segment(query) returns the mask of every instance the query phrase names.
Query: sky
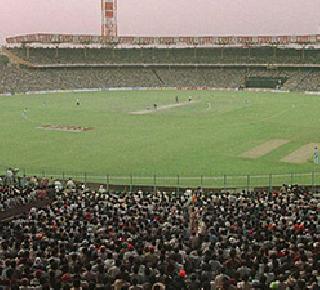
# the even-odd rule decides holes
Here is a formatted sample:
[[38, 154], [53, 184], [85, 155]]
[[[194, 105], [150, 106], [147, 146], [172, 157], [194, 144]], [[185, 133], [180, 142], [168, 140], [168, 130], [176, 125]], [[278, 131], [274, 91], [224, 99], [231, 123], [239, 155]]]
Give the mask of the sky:
[[[178, 35], [262, 35], [320, 33], [320, 20], [319, 16], [320, 6], [320, 0], [118, 0], [118, 29], [119, 35], [171, 36]], [[0, 0], [0, 41], [3, 41], [3, 37], [27, 33], [47, 32], [54, 33], [81, 33], [100, 34], [100, 0]]]

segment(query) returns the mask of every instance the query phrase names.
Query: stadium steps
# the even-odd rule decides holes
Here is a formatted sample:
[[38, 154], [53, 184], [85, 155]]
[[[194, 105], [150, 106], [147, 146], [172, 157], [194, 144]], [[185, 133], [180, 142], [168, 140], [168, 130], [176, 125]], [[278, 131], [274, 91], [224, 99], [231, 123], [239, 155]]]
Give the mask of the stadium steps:
[[152, 71], [155, 75], [162, 85], [165, 85], [165, 83], [155, 69], [152, 69]]
[[24, 65], [29, 67], [33, 67], [33, 65], [29, 62], [19, 57], [10, 51], [3, 47], [0, 47], [0, 54], [7, 56], [10, 61], [10, 63], [17, 65]]

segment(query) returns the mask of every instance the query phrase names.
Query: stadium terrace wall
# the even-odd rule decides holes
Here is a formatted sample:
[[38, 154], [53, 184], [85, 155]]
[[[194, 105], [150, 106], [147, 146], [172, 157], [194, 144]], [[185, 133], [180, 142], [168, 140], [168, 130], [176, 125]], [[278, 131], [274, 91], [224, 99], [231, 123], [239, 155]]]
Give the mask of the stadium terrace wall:
[[[31, 91], [17, 92], [18, 94], [29, 95], [42, 95], [60, 93], [75, 93], [92, 92], [113, 91], [138, 91], [159, 90], [168, 91], [172, 90], [183, 91], [235, 91], [233, 92], [239, 91], [239, 89], [233, 88], [225, 88], [203, 87], [113, 87], [115, 88], [109, 87], [111, 88], [87, 88], [72, 90], [58, 90], [36, 91]], [[283, 93], [290, 93], [290, 90], [278, 90], [270, 88], [244, 88], [243, 91], [258, 92], [262, 92]], [[309, 95], [320, 95], [320, 92], [314, 91], [305, 91], [304, 94]], [[10, 96], [12, 93], [4, 93], [0, 95], [1, 96]]]
[[320, 45], [320, 34], [276, 36], [213, 36], [195, 37], [191, 36], [187, 37], [139, 37], [129, 36], [107, 37], [92, 35], [60, 34], [53, 34], [37, 33], [35, 34], [29, 34], [11, 37], [6, 38], [7, 44], [13, 44], [18, 45], [27, 44], [54, 45], [58, 46], [62, 44], [77, 45], [91, 45], [93, 44], [105, 46], [151, 46], [155, 47], [162, 46], [175, 46], [190, 47], [201, 46], [205, 47], [218, 46], [246, 46], [281, 45], [285, 46], [294, 45], [298, 45], [302, 46], [309, 45]]
[[[32, 91], [14, 92], [17, 93], [27, 95], [41, 95], [59, 93], [67, 93], [88, 92], [114, 91], [138, 91], [159, 90], [168, 91], [172, 90], [183, 91], [239, 91], [239, 88], [228, 88], [220, 87], [222, 88], [212, 87], [204, 87], [206, 86], [197, 87], [192, 87], [120, 87], [98, 88], [85, 88], [81, 89], [59, 90], [52, 90]], [[243, 88], [243, 90], [248, 91], [264, 92], [283, 93], [289, 93], [289, 90], [278, 90], [267, 88]], [[320, 95], [320, 92], [305, 91], [304, 94]], [[0, 96], [10, 96], [11, 94], [10, 92], [6, 93], [0, 94]]]

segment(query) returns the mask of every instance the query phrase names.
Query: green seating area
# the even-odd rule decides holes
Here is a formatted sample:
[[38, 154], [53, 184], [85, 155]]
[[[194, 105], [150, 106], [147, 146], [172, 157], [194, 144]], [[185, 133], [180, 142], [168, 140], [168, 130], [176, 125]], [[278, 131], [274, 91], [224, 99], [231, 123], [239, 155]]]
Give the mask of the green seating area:
[[179, 64], [183, 63], [188, 64], [193, 63], [197, 64], [234, 63], [270, 64], [274, 63], [283, 64], [320, 64], [320, 49], [303, 49], [270, 47], [249, 47], [245, 48], [233, 47], [216, 47], [212, 48], [13, 48], [10, 50], [18, 56], [35, 64], [78, 64], [82, 63], [93, 64], [152, 63], [170, 63]]
[[4, 55], [0, 55], [0, 64], [4, 65], [8, 63], [9, 63], [9, 61], [8, 57]]
[[283, 84], [287, 81], [287, 78], [283, 77], [284, 78], [272, 77], [250, 77], [246, 79], [246, 81], [245, 86], [248, 88], [273, 88], [271, 89], [281, 88]]

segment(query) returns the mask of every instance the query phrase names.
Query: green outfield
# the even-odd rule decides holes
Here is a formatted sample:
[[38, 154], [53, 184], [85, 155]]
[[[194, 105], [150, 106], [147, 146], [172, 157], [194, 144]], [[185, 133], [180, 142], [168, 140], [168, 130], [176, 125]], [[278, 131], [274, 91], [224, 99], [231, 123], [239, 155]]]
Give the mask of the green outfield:
[[[229, 181], [236, 175], [264, 175], [257, 184], [267, 185], [269, 173], [287, 175], [283, 178], [279, 177], [276, 183], [291, 182], [285, 178], [295, 178], [295, 182], [311, 183], [311, 175], [298, 177], [298, 173], [310, 173], [320, 168], [312, 163], [313, 144], [320, 143], [320, 96], [300, 93], [281, 93], [210, 91], [108, 91], [102, 92], [65, 93], [41, 95], [0, 96], [0, 164], [3, 169], [8, 166], [20, 167], [27, 173], [68, 174], [92, 176], [109, 176], [118, 182], [128, 183], [130, 174], [135, 179], [134, 183], [152, 183], [151, 177], [156, 175], [158, 184], [177, 184], [187, 176], [192, 184], [200, 184], [198, 177], [204, 176], [201, 182], [221, 186], [221, 181], [215, 182], [211, 177], [228, 175]], [[84, 127], [93, 129], [81, 132], [57, 131], [57, 127], [64, 130], [66, 126]], [[50, 130], [38, 127], [49, 125], [55, 127]], [[173, 106], [178, 95], [180, 106]], [[158, 106], [157, 112], [152, 112], [154, 103]], [[81, 105], [75, 105], [78, 97]], [[115, 176], [129, 176], [122, 179]], [[192, 102], [187, 101], [191, 94]], [[320, 180], [320, 174], [315, 177]]]

